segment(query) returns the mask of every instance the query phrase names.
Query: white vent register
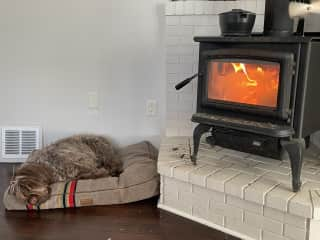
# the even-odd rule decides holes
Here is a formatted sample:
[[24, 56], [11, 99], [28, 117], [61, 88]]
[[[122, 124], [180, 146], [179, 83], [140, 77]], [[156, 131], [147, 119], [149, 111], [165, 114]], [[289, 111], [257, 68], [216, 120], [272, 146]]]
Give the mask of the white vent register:
[[12, 161], [22, 161], [26, 159], [32, 151], [41, 147], [40, 134], [40, 128], [20, 127], [6, 127], [2, 129], [2, 141], [1, 145], [2, 153], [2, 160], [5, 161], [5, 159]]

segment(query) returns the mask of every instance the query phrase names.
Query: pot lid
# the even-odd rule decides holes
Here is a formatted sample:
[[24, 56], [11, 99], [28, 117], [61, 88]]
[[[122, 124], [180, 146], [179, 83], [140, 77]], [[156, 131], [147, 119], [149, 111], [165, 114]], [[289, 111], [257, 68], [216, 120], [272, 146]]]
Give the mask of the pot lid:
[[255, 16], [255, 13], [245, 10], [241, 9], [233, 9], [230, 11], [221, 13], [218, 15], [223, 14], [235, 14], [233, 13], [239, 14], [237, 13], [242, 14], [254, 14]]

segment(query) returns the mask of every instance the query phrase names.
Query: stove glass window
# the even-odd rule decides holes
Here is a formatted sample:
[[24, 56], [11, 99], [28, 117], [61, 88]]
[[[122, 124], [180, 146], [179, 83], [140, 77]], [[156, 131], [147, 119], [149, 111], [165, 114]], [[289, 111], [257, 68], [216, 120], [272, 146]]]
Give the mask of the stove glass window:
[[209, 62], [208, 89], [208, 96], [209, 100], [219, 100], [233, 103], [237, 103], [275, 108], [277, 107], [278, 95], [280, 76], [280, 64], [276, 62], [272, 62], [251, 60], [252, 61], [238, 59], [232, 60], [222, 60], [213, 60]]

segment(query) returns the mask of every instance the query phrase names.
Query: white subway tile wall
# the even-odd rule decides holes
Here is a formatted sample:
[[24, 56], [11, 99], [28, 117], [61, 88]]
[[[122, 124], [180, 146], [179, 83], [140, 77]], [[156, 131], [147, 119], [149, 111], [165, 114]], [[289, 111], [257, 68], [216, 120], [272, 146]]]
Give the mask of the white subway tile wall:
[[[218, 17], [219, 13], [230, 10], [234, 8], [240, 8], [254, 12], [257, 14], [254, 32], [263, 32], [264, 18], [265, 0], [238, 0], [236, 1], [184, 1], [168, 2], [166, 8], [166, 22], [167, 26], [166, 37], [167, 56], [166, 60], [167, 72], [167, 119], [166, 124], [167, 128], [166, 133], [167, 136], [188, 136], [192, 134], [194, 125], [190, 123], [190, 119], [196, 108], [197, 86], [197, 80], [195, 80], [188, 86], [177, 92], [174, 88], [175, 84], [197, 72], [198, 66], [199, 45], [193, 41], [193, 36], [216, 36], [220, 35], [220, 31]], [[306, 22], [308, 31], [320, 31], [320, 16], [309, 16]], [[183, 118], [178, 117], [183, 115]]]

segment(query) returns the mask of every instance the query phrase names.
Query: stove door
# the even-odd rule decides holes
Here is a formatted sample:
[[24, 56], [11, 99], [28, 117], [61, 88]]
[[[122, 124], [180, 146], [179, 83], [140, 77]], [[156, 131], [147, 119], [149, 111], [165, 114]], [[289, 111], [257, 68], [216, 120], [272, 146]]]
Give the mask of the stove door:
[[205, 106], [227, 109], [237, 110], [243, 112], [273, 116], [283, 119], [287, 119], [290, 114], [290, 104], [291, 84], [293, 75], [294, 57], [292, 53], [283, 53], [258, 50], [234, 49], [223, 49], [219, 50], [205, 52], [203, 56], [204, 76], [205, 83], [202, 92], [202, 104]]

